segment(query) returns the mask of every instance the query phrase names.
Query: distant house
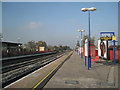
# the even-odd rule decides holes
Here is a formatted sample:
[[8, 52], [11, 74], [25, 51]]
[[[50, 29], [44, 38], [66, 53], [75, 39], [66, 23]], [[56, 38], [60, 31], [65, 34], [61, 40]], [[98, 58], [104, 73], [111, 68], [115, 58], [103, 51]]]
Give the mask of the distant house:
[[45, 51], [45, 47], [39, 47], [39, 51]]

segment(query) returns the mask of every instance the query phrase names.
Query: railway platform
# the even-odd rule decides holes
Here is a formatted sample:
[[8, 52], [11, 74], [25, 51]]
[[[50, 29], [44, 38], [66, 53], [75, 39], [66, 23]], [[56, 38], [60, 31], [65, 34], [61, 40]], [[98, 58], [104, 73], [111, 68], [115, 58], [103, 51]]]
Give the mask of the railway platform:
[[13, 83], [4, 88], [4, 90], [12, 88], [30, 88], [33, 90], [41, 88], [45, 89], [48, 88], [117, 88], [118, 86], [118, 65], [115, 66], [108, 61], [107, 62], [104, 60], [100, 60], [103, 62], [101, 63], [94, 63], [92, 62], [90, 70], [87, 69], [87, 66], [85, 67], [84, 57], [82, 60], [80, 56], [75, 51], [73, 52], [68, 53], [70, 54], [65, 55], [57, 60], [49, 64], [42, 68], [41, 68], [34, 72]]
[[[44, 82], [48, 83], [46, 82], [50, 79], [46, 78], [51, 74], [51, 75], [54, 74], [53, 72], [58, 69], [60, 65], [62, 65], [67, 58], [71, 55], [72, 55], [72, 52], [69, 52], [67, 53], [63, 56], [60, 58], [59, 58], [56, 60], [50, 63], [39, 69], [35, 71], [30, 74], [29, 74], [18, 80], [10, 84], [5, 87], [4, 86], [4, 90], [15, 89], [22, 89], [20, 88], [25, 89], [34, 89], [37, 84], [41, 81], [43, 83]], [[44, 84], [43, 85], [44, 87]]]
[[118, 68], [117, 64], [115, 67], [111, 62], [107, 61], [107, 62], [104, 60], [100, 60], [103, 62], [101, 63], [93, 63], [92, 61], [92, 65], [89, 71], [87, 67], [87, 65], [85, 68], [84, 59], [85, 58], [81, 59], [80, 55], [79, 55], [75, 52], [74, 52], [70, 59], [68, 59], [55, 75], [50, 80], [45, 86], [44, 88], [116, 88], [118, 87], [117, 83], [118, 85]]

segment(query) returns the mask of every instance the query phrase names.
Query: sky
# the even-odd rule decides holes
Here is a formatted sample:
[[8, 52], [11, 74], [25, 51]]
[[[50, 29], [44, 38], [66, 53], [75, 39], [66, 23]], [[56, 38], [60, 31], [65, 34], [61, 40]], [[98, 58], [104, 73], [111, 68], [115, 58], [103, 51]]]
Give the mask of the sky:
[[83, 12], [82, 13], [81, 8], [85, 8], [96, 7], [97, 9], [96, 11], [92, 11], [90, 12], [91, 24], [90, 22], [91, 30], [91, 36], [94, 36], [96, 41], [95, 44], [97, 44], [97, 40], [100, 36], [100, 32], [105, 31], [103, 32], [110, 31], [114, 31], [117, 36], [118, 30], [118, 3], [116, 2], [3, 2], [2, 5], [2, 28], [3, 40], [6, 41], [18, 42], [18, 38], [20, 38], [20, 42], [25, 43], [32, 40], [36, 41], [44, 41], [49, 45], [67, 45], [73, 48], [75, 47], [77, 40], [80, 40], [80, 32], [76, 31], [79, 29], [83, 29], [87, 30], [82, 34], [88, 35], [88, 12]]
[[3, 2], [119, 2], [120, 0], [0, 0]]

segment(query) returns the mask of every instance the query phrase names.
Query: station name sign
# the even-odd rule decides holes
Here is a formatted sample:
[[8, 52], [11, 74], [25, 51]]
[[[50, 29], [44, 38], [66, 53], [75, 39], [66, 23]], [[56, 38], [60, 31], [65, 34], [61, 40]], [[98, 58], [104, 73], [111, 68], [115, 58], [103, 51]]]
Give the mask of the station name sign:
[[112, 40], [112, 37], [102, 37], [99, 39], [104, 40]]

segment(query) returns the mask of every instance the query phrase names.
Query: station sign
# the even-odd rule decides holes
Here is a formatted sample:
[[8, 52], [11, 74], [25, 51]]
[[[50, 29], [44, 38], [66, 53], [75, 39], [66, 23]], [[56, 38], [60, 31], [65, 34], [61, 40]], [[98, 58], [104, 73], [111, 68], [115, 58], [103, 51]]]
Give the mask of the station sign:
[[99, 39], [104, 40], [112, 40], [112, 37], [102, 37]]

